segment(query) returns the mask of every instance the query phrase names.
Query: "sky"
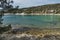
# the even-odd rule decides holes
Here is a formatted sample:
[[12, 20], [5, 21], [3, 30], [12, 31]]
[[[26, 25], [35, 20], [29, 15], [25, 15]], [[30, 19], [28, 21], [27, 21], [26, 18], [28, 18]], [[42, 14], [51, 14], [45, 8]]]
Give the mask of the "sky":
[[14, 2], [13, 6], [14, 5], [15, 6], [19, 5], [21, 9], [22, 8], [27, 7], [38, 6], [48, 4], [60, 3], [60, 0], [13, 0]]

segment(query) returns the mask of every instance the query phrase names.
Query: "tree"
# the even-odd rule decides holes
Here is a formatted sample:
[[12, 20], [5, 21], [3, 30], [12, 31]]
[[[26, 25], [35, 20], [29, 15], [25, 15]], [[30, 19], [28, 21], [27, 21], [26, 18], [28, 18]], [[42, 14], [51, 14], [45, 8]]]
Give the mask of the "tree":
[[2, 20], [2, 15], [0, 15], [0, 26], [2, 26], [3, 22], [2, 24], [3, 18]]

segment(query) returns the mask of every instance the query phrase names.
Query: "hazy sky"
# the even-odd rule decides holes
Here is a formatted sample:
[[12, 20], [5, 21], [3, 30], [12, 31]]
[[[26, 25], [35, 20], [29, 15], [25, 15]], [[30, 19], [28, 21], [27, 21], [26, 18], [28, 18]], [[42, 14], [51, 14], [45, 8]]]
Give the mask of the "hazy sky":
[[28, 7], [40, 5], [49, 4], [56, 3], [60, 3], [60, 0], [14, 0], [14, 4], [15, 6], [19, 5], [21, 7]]

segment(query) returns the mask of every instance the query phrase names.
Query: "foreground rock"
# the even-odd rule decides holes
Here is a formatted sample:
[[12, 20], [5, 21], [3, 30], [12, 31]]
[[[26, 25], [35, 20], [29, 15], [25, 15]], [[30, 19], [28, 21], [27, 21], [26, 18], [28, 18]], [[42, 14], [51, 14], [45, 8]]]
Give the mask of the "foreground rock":
[[0, 40], [60, 40], [60, 35], [46, 35], [43, 37], [38, 37], [33, 35], [21, 34], [17, 35], [19, 34], [4, 34], [0, 35]]
[[9, 31], [5, 32], [1, 34], [0, 35], [0, 40], [60, 40], [60, 28], [55, 28], [57, 29], [53, 28], [55, 29], [44, 29], [46, 28], [42, 29], [33, 28], [25, 27], [21, 27], [17, 29], [13, 29]]

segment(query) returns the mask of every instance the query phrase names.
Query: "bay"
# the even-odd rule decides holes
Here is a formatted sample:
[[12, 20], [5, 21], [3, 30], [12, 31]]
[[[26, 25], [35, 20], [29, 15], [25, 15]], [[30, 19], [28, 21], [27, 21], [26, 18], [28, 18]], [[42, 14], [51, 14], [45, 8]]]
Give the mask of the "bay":
[[60, 23], [60, 15], [6, 15], [2, 17], [3, 19], [3, 24], [6, 25], [10, 24], [14, 25], [19, 24], [17, 25], [22, 25], [26, 26], [25, 25], [35, 26], [38, 27], [36, 26], [41, 27], [49, 27], [47, 26], [52, 27], [52, 26], [56, 27], [54, 26], [59, 27]]

